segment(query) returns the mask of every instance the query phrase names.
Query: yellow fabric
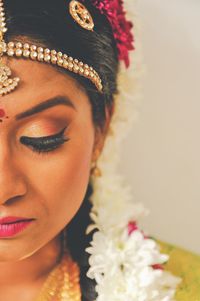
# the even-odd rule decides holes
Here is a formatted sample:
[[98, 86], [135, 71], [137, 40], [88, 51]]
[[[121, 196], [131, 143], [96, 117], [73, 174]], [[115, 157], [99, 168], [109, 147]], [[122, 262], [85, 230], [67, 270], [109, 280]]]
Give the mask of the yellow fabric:
[[161, 253], [168, 254], [170, 256], [168, 262], [164, 264], [164, 269], [173, 273], [173, 274], [182, 278], [182, 282], [178, 286], [175, 298], [178, 301], [200, 301], [200, 256], [192, 252], [186, 250], [175, 245], [164, 242], [155, 238], [154, 238], [160, 246]]

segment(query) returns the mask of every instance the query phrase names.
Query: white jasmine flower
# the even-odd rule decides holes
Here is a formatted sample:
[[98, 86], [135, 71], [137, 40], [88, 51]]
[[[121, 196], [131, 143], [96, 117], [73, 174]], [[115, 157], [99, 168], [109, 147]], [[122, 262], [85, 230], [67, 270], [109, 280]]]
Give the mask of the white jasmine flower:
[[[137, 106], [141, 96], [140, 80], [145, 70], [140, 50], [141, 48], [138, 38], [137, 27], [138, 21], [134, 10], [133, 17], [135, 32], [135, 43], [137, 51], [133, 53], [133, 60], [129, 70], [125, 70], [121, 69], [118, 80], [120, 93], [115, 100], [115, 111], [112, 117], [110, 127], [110, 131], [106, 138], [103, 150], [98, 160], [98, 165], [102, 173], [102, 177], [91, 177], [94, 192], [91, 197], [92, 209], [90, 214], [93, 224], [89, 225], [86, 233], [96, 229], [90, 244], [85, 250], [90, 254], [89, 263], [90, 267], [87, 273], [88, 278], [95, 279], [97, 284], [96, 289], [98, 296], [95, 301], [174, 301], [175, 291], [181, 279], [162, 269], [154, 269], [152, 265], [165, 263], [170, 257], [165, 254], [161, 254], [156, 242], [149, 238], [145, 238], [142, 232], [137, 228], [129, 235], [127, 227], [130, 221], [137, 221], [148, 214], [149, 210], [143, 206], [143, 204], [134, 202], [130, 187], [126, 185], [123, 178], [118, 171], [118, 165], [120, 161], [120, 153], [124, 138], [130, 130], [133, 123], [138, 117]], [[129, 12], [133, 6], [135, 7], [137, 0], [132, 0]], [[130, 1], [127, 1], [126, 5], [130, 5]]]

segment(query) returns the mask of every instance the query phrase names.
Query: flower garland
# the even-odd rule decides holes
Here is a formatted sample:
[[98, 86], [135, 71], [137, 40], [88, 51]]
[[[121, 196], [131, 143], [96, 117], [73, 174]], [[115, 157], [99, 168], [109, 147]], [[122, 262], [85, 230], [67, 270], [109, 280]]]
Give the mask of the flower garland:
[[[87, 227], [86, 235], [96, 228], [92, 240], [86, 251], [90, 254], [89, 259], [90, 268], [87, 273], [88, 277], [96, 281], [96, 291], [98, 295], [96, 301], [174, 301], [174, 298], [177, 286], [182, 279], [173, 275], [169, 272], [163, 270], [163, 264], [169, 259], [169, 255], [160, 253], [160, 250], [156, 242], [141, 231], [137, 225], [140, 218], [145, 216], [150, 212], [140, 203], [134, 202], [130, 187], [126, 184], [124, 178], [118, 171], [118, 167], [120, 159], [120, 146], [123, 145], [122, 141], [132, 126], [133, 122], [138, 120], [138, 113], [137, 106], [142, 96], [140, 82], [140, 78], [144, 74], [145, 68], [142, 62], [142, 55], [140, 43], [138, 39], [139, 33], [139, 24], [138, 17], [134, 11], [133, 17], [135, 30], [134, 34], [135, 38], [135, 50], [133, 54], [132, 62], [129, 70], [125, 70], [122, 66], [119, 75], [119, 89], [120, 93], [115, 101], [115, 111], [112, 117], [109, 134], [106, 138], [104, 148], [98, 160], [98, 165], [102, 172], [102, 177], [98, 177], [90, 176], [94, 191], [91, 197], [92, 207], [90, 214], [93, 223]], [[127, 9], [129, 13], [132, 8], [136, 9], [137, 0], [132, 0]]]

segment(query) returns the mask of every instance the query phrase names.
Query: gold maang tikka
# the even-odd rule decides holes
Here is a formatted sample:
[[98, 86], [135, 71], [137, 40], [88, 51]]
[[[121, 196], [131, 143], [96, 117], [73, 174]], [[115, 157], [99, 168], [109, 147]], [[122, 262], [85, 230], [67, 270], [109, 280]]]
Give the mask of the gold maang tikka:
[[17, 77], [13, 78], [9, 78], [11, 75], [11, 69], [3, 63], [3, 54], [6, 50], [6, 44], [4, 40], [4, 34], [7, 30], [5, 20], [5, 15], [2, 1], [0, 1], [0, 95], [2, 95], [8, 93], [16, 88], [20, 79]]
[[[16, 88], [20, 80], [18, 77], [10, 78], [11, 74], [11, 69], [3, 63], [2, 58], [4, 54], [13, 57], [21, 57], [48, 63], [62, 67], [70, 71], [80, 75], [90, 80], [96, 87], [99, 92], [102, 92], [103, 88], [101, 79], [98, 73], [92, 67], [85, 63], [81, 61], [59, 51], [53, 50], [46, 48], [41, 47], [40, 45], [30, 44], [26, 42], [16, 41], [9, 41], [7, 44], [4, 39], [4, 35], [7, 30], [6, 25], [6, 21], [5, 14], [3, 6], [3, 2], [4, 1], [0, 0], [0, 96], [4, 95], [10, 92]], [[83, 18], [88, 27], [84, 29], [92, 30], [89, 27], [92, 26], [91, 14], [89, 18], [89, 16], [83, 6], [78, 5], [74, 8], [79, 10], [79, 17]], [[72, 4], [70, 1], [70, 5], [69, 9], [73, 9], [74, 0], [72, 0]]]

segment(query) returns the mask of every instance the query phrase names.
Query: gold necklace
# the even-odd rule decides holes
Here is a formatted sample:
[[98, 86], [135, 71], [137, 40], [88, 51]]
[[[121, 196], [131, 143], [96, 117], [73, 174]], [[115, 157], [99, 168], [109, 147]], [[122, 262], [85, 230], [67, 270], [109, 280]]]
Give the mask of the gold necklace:
[[39, 295], [35, 301], [81, 301], [81, 291], [79, 281], [80, 273], [79, 268], [77, 263], [73, 261], [71, 257], [67, 251], [65, 251], [59, 264], [51, 271], [46, 280], [39, 294]]

